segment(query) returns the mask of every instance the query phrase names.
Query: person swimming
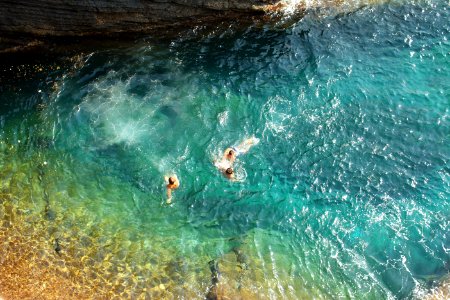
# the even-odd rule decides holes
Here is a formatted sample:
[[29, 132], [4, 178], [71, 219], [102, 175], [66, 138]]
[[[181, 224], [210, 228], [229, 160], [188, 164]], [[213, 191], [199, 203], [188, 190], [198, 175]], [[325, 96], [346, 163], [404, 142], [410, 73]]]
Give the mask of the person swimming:
[[227, 168], [224, 173], [225, 177], [226, 177], [231, 180], [234, 180], [235, 178], [234, 170], [230, 167], [231, 168]]
[[227, 148], [224, 153], [223, 159], [225, 159], [231, 162], [232, 164], [235, 161], [238, 154], [238, 153], [235, 148]]
[[166, 188], [167, 190], [167, 203], [170, 204], [172, 199], [172, 190], [174, 190], [178, 188], [179, 186], [179, 181], [176, 175], [173, 175], [169, 177], [165, 176], [165, 182], [167, 182]]
[[251, 147], [259, 143], [259, 139], [255, 137], [252, 137], [245, 140], [236, 147], [229, 147], [225, 150], [221, 160], [215, 162], [215, 166], [229, 179], [234, 179], [234, 171], [232, 167], [238, 156], [247, 152], [248, 152]]

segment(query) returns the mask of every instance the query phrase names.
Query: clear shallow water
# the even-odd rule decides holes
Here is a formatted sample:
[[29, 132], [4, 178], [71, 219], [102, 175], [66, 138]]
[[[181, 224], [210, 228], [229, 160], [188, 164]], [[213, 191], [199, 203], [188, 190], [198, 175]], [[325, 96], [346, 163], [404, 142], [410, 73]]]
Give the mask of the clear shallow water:
[[[80, 54], [66, 67], [2, 88], [1, 115], [1, 151], [4, 228], [16, 224], [18, 234], [44, 231], [42, 246], [51, 256], [56, 240], [66, 267], [60, 274], [71, 277], [70, 269], [79, 268], [87, 286], [93, 282], [104, 295], [202, 298], [207, 294], [213, 280], [210, 261], [218, 262], [220, 291], [229, 297], [260, 298], [352, 298], [363, 299], [396, 298], [419, 298], [449, 273], [450, 256], [449, 115], [450, 102], [449, 27], [448, 2], [379, 4], [347, 12], [313, 9], [300, 21], [286, 28], [217, 29], [211, 32], [191, 31], [169, 41], [141, 40], [128, 47]], [[255, 134], [262, 141], [238, 159], [236, 170], [244, 180], [230, 183], [217, 172], [212, 162], [225, 148]], [[181, 186], [170, 205], [165, 204], [163, 176], [171, 171], [179, 175]], [[11, 218], [15, 210], [20, 217]]]

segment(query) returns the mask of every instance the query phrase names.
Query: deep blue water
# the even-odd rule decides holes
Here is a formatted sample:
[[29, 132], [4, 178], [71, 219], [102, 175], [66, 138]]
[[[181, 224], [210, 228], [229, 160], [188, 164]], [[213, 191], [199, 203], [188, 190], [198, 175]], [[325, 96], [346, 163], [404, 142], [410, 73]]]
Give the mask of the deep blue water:
[[[261, 298], [390, 299], [419, 298], [448, 275], [450, 267], [450, 122], [449, 118], [450, 102], [450, 17], [448, 1], [419, 1], [376, 4], [345, 10], [311, 8], [301, 20], [291, 25], [219, 28], [188, 31], [170, 40], [145, 39], [136, 41], [132, 46], [82, 53], [72, 59], [74, 63], [3, 89], [1, 108], [2, 165], [3, 189], [26, 196], [22, 200], [38, 212], [49, 202], [61, 224], [59, 237], [68, 244], [74, 241], [62, 234], [67, 230], [96, 241], [102, 250], [88, 252], [100, 266], [102, 251], [113, 253], [115, 263], [131, 266], [122, 276], [138, 276], [137, 285], [125, 285], [131, 295], [138, 295], [149, 276], [139, 267], [151, 263], [156, 283], [165, 282], [167, 295], [200, 298], [207, 292], [210, 280], [208, 261], [217, 260], [229, 292]], [[237, 158], [236, 169], [241, 181], [230, 182], [215, 168], [213, 162], [226, 147], [237, 144], [249, 136], [256, 136], [261, 142]], [[166, 205], [163, 175], [176, 172], [181, 184], [170, 205]], [[237, 249], [245, 253], [249, 269], [237, 276], [227, 260]], [[39, 189], [31, 186], [17, 174], [32, 174], [37, 167], [46, 170]], [[182, 265], [176, 276], [166, 270], [173, 260]]]

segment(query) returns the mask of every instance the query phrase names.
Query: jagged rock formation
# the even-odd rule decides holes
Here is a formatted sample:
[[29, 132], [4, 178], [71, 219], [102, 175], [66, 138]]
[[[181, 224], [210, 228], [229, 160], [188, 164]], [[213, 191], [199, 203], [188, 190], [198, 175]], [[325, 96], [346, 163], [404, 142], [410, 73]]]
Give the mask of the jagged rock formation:
[[11, 53], [38, 48], [48, 43], [49, 39], [73, 37], [108, 37], [120, 35], [125, 38], [128, 34], [151, 33], [158, 33], [170, 31], [174, 29], [190, 27], [200, 24], [210, 23], [224, 20], [237, 19], [245, 20], [255, 15], [262, 15], [264, 11], [273, 9], [280, 0], [77, 0], [0, 0], [0, 53]]
[[149, 32], [156, 29], [171, 27], [195, 22], [217, 20], [234, 17], [238, 15], [260, 13], [269, 5], [278, 2], [278, 0], [81, 0], [77, 1], [61, 0], [20, 0], [14, 1], [0, 0], [0, 36], [20, 34], [27, 34], [35, 36], [76, 36], [99, 35], [129, 32]]

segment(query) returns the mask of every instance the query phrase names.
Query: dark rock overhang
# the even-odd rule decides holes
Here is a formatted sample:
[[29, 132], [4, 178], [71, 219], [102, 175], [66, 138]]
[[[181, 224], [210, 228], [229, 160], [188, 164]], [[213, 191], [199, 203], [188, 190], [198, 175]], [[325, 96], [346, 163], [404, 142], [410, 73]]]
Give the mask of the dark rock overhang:
[[193, 27], [200, 24], [209, 24], [229, 20], [250, 20], [254, 18], [261, 18], [266, 12], [276, 10], [280, 5], [280, 0], [89, 0], [70, 1], [66, 0], [20, 0], [16, 1], [0, 0], [0, 53], [21, 51], [37, 47], [49, 39], [75, 37], [97, 37], [104, 38], [119, 36], [123, 37], [145, 33], [156, 34], [182, 28]]
[[98, 0], [88, 1], [40, 0], [24, 0], [14, 1], [0, 0], [0, 34], [28, 34], [38, 36], [80, 36], [129, 32], [149, 32], [159, 28], [169, 27], [201, 21], [219, 20], [239, 16], [261, 14], [271, 5], [279, 1], [273, 0], [129, 0]]

